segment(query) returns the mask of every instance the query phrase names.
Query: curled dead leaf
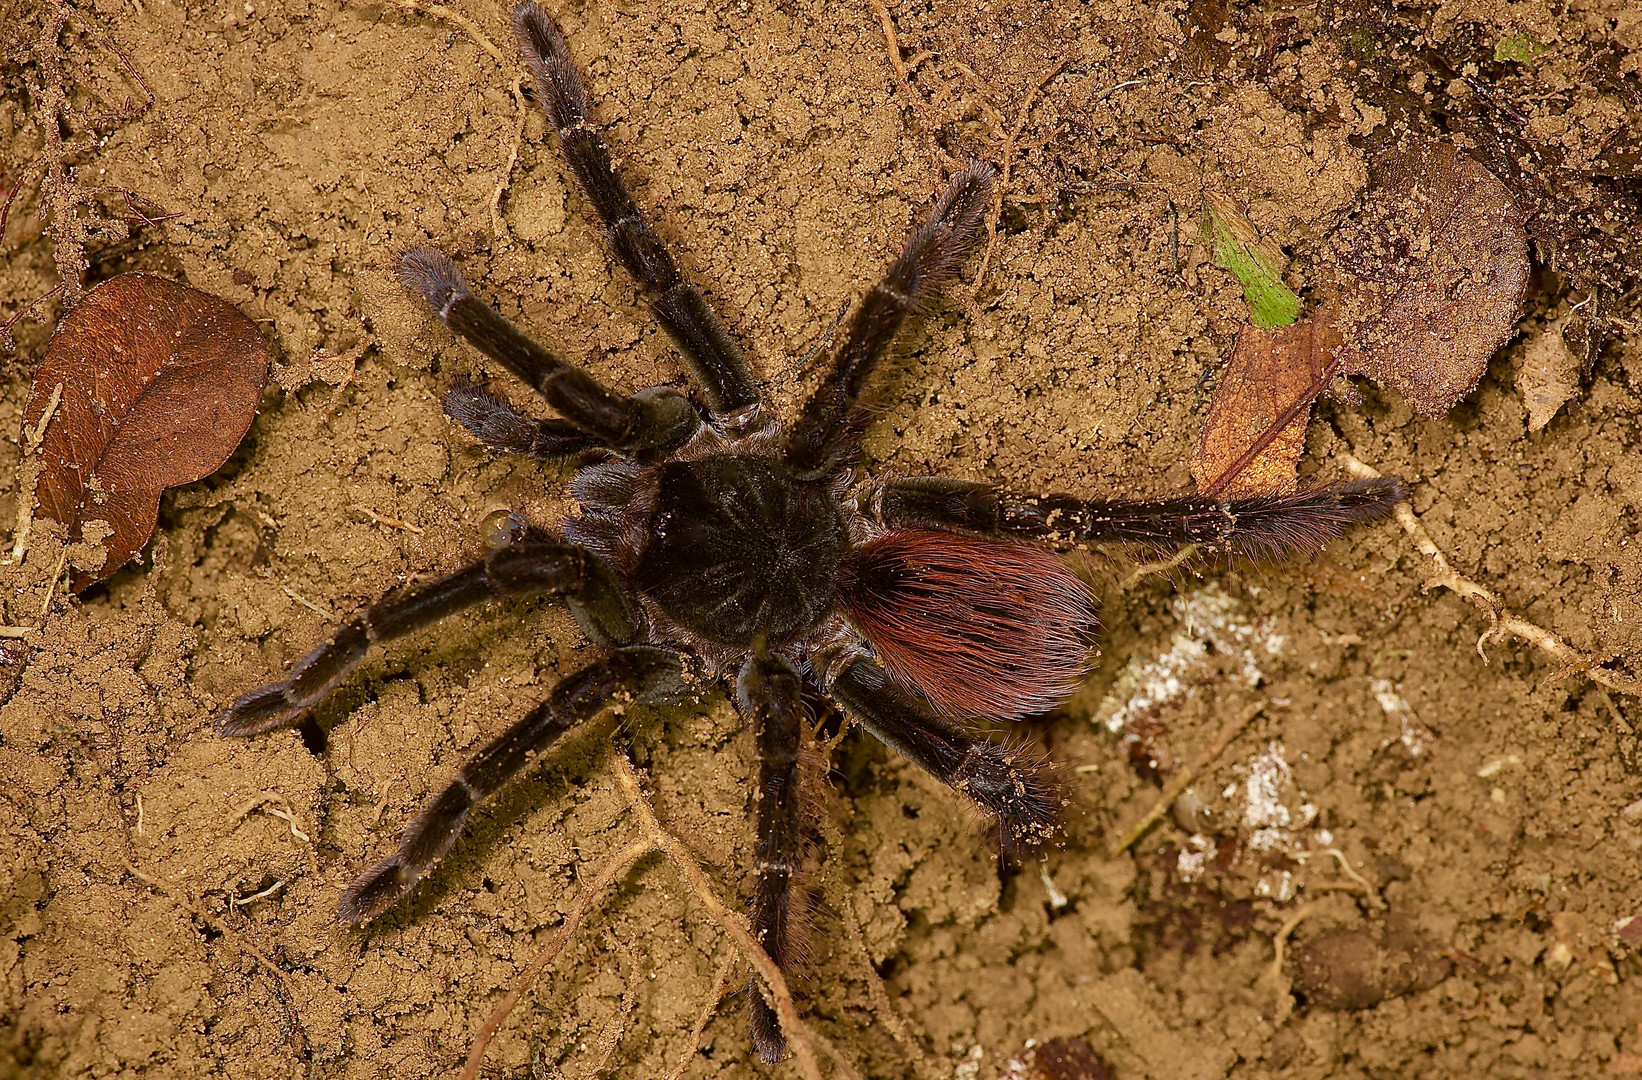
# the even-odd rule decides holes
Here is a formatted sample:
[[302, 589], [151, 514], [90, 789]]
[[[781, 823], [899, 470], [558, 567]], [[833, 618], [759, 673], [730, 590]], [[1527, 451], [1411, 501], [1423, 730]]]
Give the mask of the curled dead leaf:
[[23, 413], [24, 446], [34, 446], [39, 469], [35, 491], [36, 513], [66, 525], [70, 544], [100, 545], [102, 557], [77, 566], [72, 587], [76, 592], [106, 577], [136, 554], [154, 531], [162, 490], [209, 476], [232, 454], [252, 422], [270, 368], [270, 350], [253, 322], [224, 300], [163, 278], [135, 273], [116, 276], [93, 289], [57, 326], [34, 382]]
[[1374, 184], [1360, 209], [1336, 237], [1338, 264], [1335, 299], [1344, 347], [1340, 370], [1364, 375], [1403, 394], [1417, 411], [1434, 417], [1448, 410], [1476, 386], [1493, 354], [1512, 337], [1529, 275], [1527, 240], [1521, 213], [1508, 189], [1484, 167], [1446, 142], [1410, 138], [1378, 157], [1372, 172]]

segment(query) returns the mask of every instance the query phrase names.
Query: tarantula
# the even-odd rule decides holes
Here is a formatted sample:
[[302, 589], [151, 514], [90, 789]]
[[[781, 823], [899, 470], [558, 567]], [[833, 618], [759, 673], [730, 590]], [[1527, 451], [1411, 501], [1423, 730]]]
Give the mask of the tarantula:
[[[758, 750], [757, 863], [750, 918], [758, 940], [783, 970], [798, 963], [797, 931], [807, 891], [795, 884], [809, 840], [799, 782], [807, 698], [823, 694], [861, 727], [983, 811], [1006, 852], [1028, 849], [1051, 837], [1063, 796], [1042, 758], [984, 738], [976, 724], [1048, 711], [1069, 696], [1085, 666], [1096, 615], [1091, 592], [1045, 544], [1198, 545], [1226, 554], [1262, 557], [1313, 551], [1351, 525], [1383, 517], [1403, 494], [1395, 480], [1338, 484], [1290, 494], [1229, 499], [1192, 495], [1142, 502], [1009, 493], [984, 483], [933, 477], [869, 479], [858, 466], [875, 373], [904, 328], [934, 300], [976, 242], [991, 195], [992, 169], [976, 161], [954, 175], [880, 281], [858, 302], [821, 381], [794, 418], [778, 419], [765, 410], [741, 349], [671, 257], [615, 172], [560, 27], [529, 0], [513, 9], [513, 25], [567, 164], [601, 223], [611, 250], [638, 284], [696, 380], [704, 406], [665, 386], [622, 396], [519, 332], [473, 294], [450, 259], [430, 246], [403, 252], [397, 276], [455, 332], [541, 394], [562, 419], [535, 421], [492, 393], [462, 382], [447, 394], [444, 410], [489, 448], [579, 466], [571, 486], [581, 512], [555, 537], [516, 524], [486, 557], [448, 576], [386, 596], [351, 619], [278, 681], [239, 697], [219, 720], [223, 735], [247, 736], [295, 725], [318, 731], [307, 714], [361, 664], [369, 648], [495, 596], [561, 596], [603, 656], [560, 682], [544, 702], [473, 756], [406, 829], [398, 849], [363, 873], [340, 899], [339, 919], [362, 922], [394, 904], [446, 854], [476, 807], [574, 726], [616, 701], [681, 699], [689, 660], [733, 681], [733, 701], [755, 730]], [[778, 1060], [786, 1042], [756, 979], [748, 996], [753, 1044], [765, 1061]]]

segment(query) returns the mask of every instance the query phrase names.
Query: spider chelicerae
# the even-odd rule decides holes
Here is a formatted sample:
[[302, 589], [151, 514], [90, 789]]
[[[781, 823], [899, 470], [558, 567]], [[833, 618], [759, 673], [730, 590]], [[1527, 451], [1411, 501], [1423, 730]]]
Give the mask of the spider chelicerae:
[[[1232, 499], [1197, 494], [1142, 502], [1012, 493], [981, 482], [931, 477], [873, 479], [860, 469], [860, 437], [870, 418], [875, 373], [907, 325], [940, 294], [982, 231], [994, 172], [977, 161], [954, 175], [880, 281], [857, 303], [819, 383], [793, 418], [776, 418], [765, 408], [742, 351], [651, 229], [614, 169], [560, 27], [533, 2], [516, 6], [512, 24], [567, 163], [602, 225], [612, 252], [637, 282], [695, 378], [702, 404], [669, 387], [621, 395], [523, 335], [472, 294], [453, 262], [431, 246], [404, 251], [397, 276], [455, 332], [541, 394], [562, 418], [535, 421], [489, 391], [461, 382], [447, 394], [444, 410], [489, 448], [579, 466], [571, 486], [581, 512], [556, 537], [513, 520], [488, 556], [448, 576], [388, 595], [348, 621], [280, 680], [241, 696], [220, 719], [222, 734], [241, 737], [300, 725], [313, 747], [324, 739], [308, 714], [362, 662], [369, 648], [495, 596], [561, 596], [602, 656], [559, 682], [547, 699], [473, 756], [406, 829], [398, 849], [363, 873], [340, 899], [340, 919], [371, 919], [405, 895], [449, 850], [475, 809], [573, 727], [620, 701], [687, 701], [695, 665], [733, 682], [732, 700], [754, 729], [760, 758], [751, 923], [758, 941], [783, 970], [795, 967], [808, 890], [799, 880], [811, 841], [802, 791], [807, 700], [829, 698], [853, 722], [966, 799], [986, 815], [1006, 853], [1031, 849], [1051, 837], [1064, 798], [1044, 758], [982, 734], [981, 724], [1049, 711], [1070, 695], [1086, 665], [1096, 614], [1091, 592], [1052, 549], [1099, 543], [1169, 549], [1193, 543], [1218, 554], [1266, 558], [1316, 550], [1351, 525], [1383, 517], [1403, 494], [1397, 481], [1377, 480]], [[786, 1043], [757, 979], [748, 993], [753, 1044], [765, 1061], [778, 1060]]]

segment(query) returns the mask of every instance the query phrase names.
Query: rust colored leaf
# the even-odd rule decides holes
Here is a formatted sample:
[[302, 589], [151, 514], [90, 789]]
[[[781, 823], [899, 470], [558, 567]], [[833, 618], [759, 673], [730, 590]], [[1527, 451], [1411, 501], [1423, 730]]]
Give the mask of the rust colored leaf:
[[1529, 274], [1527, 239], [1521, 214], [1508, 189], [1485, 168], [1444, 141], [1408, 139], [1376, 159], [1374, 184], [1361, 209], [1337, 236], [1338, 272], [1335, 284], [1341, 334], [1346, 344], [1340, 370], [1364, 375], [1403, 394], [1417, 411], [1434, 417], [1448, 410], [1477, 385], [1492, 355], [1512, 336]]
[[139, 551], [154, 530], [162, 490], [209, 476], [227, 459], [249, 428], [269, 372], [271, 353], [253, 322], [222, 299], [160, 277], [136, 273], [117, 276], [94, 288], [61, 322], [54, 333], [23, 412], [24, 446], [36, 441], [40, 471], [35, 493], [36, 513], [67, 525], [70, 543], [101, 543], [102, 561], [76, 567], [75, 592], [111, 574]]
[[[1296, 465], [1304, 447], [1304, 435], [1312, 401], [1326, 384], [1324, 373], [1340, 342], [1326, 311], [1292, 324], [1270, 331], [1247, 325], [1240, 331], [1204, 425], [1191, 470], [1200, 490], [1232, 494], [1291, 491], [1296, 485]], [[1267, 441], [1248, 459], [1248, 453], [1263, 436]]]

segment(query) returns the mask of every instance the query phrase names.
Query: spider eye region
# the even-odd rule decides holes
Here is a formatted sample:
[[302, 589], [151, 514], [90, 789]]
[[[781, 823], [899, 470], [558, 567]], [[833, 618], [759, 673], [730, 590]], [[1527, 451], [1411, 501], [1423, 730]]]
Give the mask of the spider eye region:
[[777, 643], [798, 637], [821, 622], [831, 609], [836, 595], [835, 570], [848, 544], [848, 527], [834, 497], [822, 486], [795, 483], [774, 459], [730, 454], [662, 464], [646, 544], [633, 573], [634, 584], [680, 626], [719, 646], [749, 648], [760, 636]]
[[1049, 710], [1070, 696], [1087, 667], [1096, 621], [1095, 599], [1081, 580], [1053, 553], [1029, 545], [924, 529], [902, 529], [887, 533], [852, 550], [839, 567], [841, 600], [851, 619], [897, 681], [924, 694], [942, 712], [960, 718], [1012, 718]]

